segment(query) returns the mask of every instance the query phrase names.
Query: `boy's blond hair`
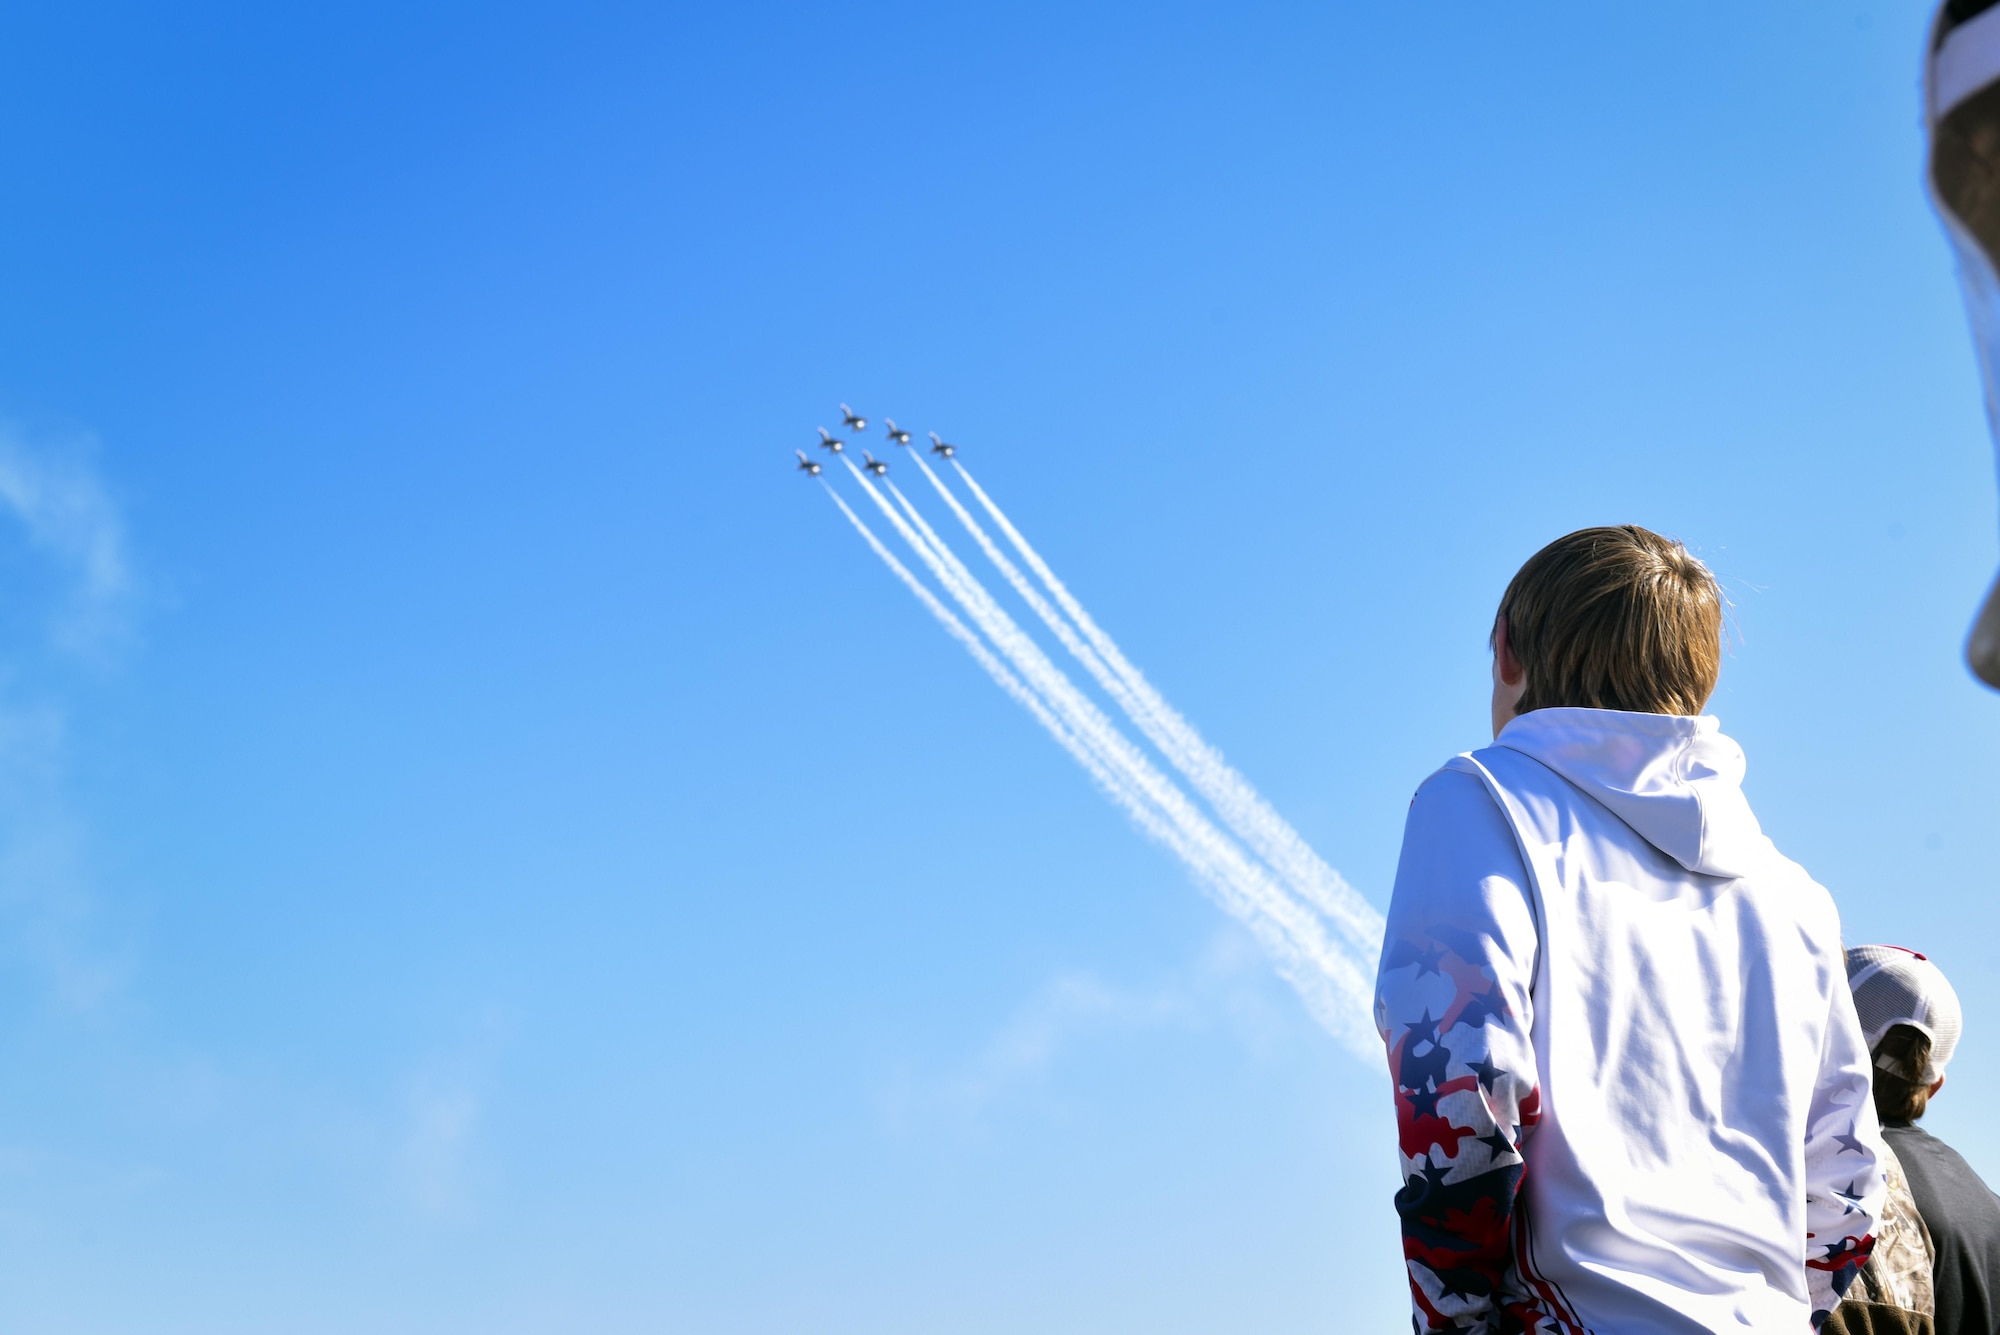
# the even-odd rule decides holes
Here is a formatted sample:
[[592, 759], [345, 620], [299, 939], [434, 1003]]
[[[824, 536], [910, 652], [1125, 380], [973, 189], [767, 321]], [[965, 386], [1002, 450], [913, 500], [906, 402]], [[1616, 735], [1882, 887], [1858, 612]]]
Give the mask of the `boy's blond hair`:
[[1552, 707], [1571, 706], [1697, 716], [1715, 687], [1720, 668], [1723, 598], [1712, 573], [1681, 544], [1633, 524], [1580, 529], [1550, 543], [1526, 562], [1506, 589], [1497, 614], [1506, 621], [1508, 646], [1527, 676], [1517, 713]]

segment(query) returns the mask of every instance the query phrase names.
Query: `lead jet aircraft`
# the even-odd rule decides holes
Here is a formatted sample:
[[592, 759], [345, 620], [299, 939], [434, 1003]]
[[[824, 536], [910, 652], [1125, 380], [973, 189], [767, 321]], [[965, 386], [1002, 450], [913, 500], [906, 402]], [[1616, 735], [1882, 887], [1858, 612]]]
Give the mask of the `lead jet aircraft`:
[[821, 464], [809, 458], [800, 450], [795, 450], [799, 460], [798, 469], [806, 472], [811, 476], [818, 476], [821, 471]]
[[844, 440], [833, 436], [823, 427], [816, 428], [821, 438], [820, 444], [836, 454], [842, 453], [844, 449]]
[[858, 432], [865, 429], [867, 424], [866, 419], [854, 413], [846, 404], [842, 403], [840, 407], [843, 417], [844, 428]]
[[929, 432], [929, 437], [933, 443], [931, 447], [931, 452], [948, 459], [955, 455], [957, 446], [945, 442], [934, 432]]
[[877, 477], [885, 475], [890, 466], [885, 462], [875, 460], [869, 452], [864, 449], [864, 470]]
[[909, 446], [911, 439], [911, 432], [898, 428], [892, 419], [885, 419], [885, 424], [887, 428], [887, 438], [900, 446]]

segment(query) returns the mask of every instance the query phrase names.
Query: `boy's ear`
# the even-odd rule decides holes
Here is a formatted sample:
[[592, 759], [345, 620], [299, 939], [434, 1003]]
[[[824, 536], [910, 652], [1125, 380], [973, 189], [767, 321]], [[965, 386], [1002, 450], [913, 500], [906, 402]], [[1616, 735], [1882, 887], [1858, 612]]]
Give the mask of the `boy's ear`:
[[1493, 636], [1495, 664], [1501, 682], [1509, 686], [1519, 685], [1524, 675], [1524, 669], [1513, 652], [1509, 643], [1506, 617], [1502, 614], [1496, 617]]

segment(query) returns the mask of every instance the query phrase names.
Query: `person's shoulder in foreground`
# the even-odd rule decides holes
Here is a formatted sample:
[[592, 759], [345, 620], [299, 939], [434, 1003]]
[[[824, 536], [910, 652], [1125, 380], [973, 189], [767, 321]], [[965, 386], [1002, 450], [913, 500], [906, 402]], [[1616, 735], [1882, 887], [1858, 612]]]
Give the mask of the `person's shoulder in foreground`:
[[1421, 786], [1411, 806], [1378, 978], [1377, 1015], [1394, 1077], [1405, 1184], [1397, 1197], [1417, 1331], [1676, 1332], [1803, 1329], [1821, 1323], [1866, 1257], [1883, 1190], [1865, 1049], [1844, 974], [1832, 899], [1764, 838], [1741, 790], [1744, 756], [1701, 711], [1719, 674], [1723, 600], [1711, 574], [1680, 545], [1632, 525], [1570, 533], [1531, 558], [1506, 589], [1492, 628], [1492, 747], [1454, 759]]
[[1937, 965], [1920, 953], [1891, 945], [1864, 945], [1847, 951], [1849, 980], [1874, 1067], [1874, 1101], [1886, 1139], [1897, 1158], [1927, 1232], [1933, 1258], [1931, 1279], [1938, 1332], [2000, 1330], [2000, 1201], [1958, 1152], [1916, 1124], [1946, 1085], [1946, 1070], [1962, 1032], [1962, 1012], [1956, 993]]

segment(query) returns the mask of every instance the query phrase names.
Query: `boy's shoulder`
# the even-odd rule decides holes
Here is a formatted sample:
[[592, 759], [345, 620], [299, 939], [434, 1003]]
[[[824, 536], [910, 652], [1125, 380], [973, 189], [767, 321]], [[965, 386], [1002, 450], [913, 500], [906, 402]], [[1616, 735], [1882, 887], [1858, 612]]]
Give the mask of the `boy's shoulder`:
[[1433, 770], [1417, 785], [1412, 798], [1413, 803], [1427, 797], [1432, 799], [1476, 791], [1485, 793], [1486, 787], [1475, 765], [1464, 763], [1472, 753], [1461, 753], [1450, 758]]
[[1505, 828], [1508, 823], [1498, 799], [1476, 766], [1462, 763], [1466, 757], [1462, 754], [1451, 758], [1430, 773], [1417, 785], [1410, 800], [1406, 828], [1411, 834], [1472, 824]]

